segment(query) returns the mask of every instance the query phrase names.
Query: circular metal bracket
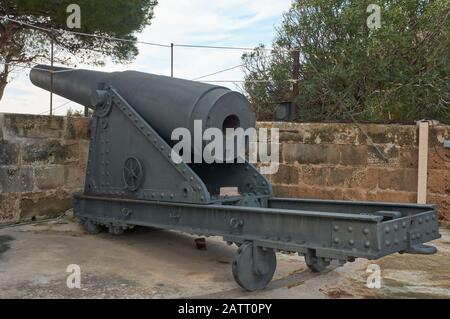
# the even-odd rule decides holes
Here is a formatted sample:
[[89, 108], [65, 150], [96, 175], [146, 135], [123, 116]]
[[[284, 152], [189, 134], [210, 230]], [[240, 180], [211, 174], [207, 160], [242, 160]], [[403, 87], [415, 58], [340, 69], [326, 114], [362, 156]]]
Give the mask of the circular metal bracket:
[[105, 129], [108, 127], [109, 122], [108, 117], [104, 117], [100, 118], [100, 123], [102, 128]]
[[112, 98], [108, 93], [105, 100], [105, 101], [101, 106], [97, 107], [96, 111], [98, 116], [102, 118], [108, 116], [111, 110], [112, 106]]
[[231, 228], [235, 229], [239, 229], [238, 228], [243, 226], [244, 222], [243, 220], [239, 219], [233, 217], [233, 218], [230, 219], [230, 224]]
[[95, 109], [95, 113], [98, 117], [103, 118], [107, 116], [110, 112], [112, 107], [112, 98], [108, 91], [104, 90], [96, 90], [92, 93], [91, 98], [91, 103], [92, 105]]
[[143, 182], [144, 178], [144, 173], [143, 168], [139, 160], [133, 157], [129, 157], [124, 164], [123, 177], [125, 184], [125, 188], [130, 191], [135, 191], [139, 189]]
[[128, 208], [122, 208], [121, 212], [123, 217], [126, 218], [127, 218], [132, 214], [132, 210]]

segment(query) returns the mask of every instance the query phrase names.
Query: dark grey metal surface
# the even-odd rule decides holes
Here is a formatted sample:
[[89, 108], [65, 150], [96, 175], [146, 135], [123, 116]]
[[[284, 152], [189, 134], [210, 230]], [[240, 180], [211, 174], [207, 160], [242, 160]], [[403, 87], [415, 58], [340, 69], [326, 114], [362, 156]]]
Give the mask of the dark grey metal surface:
[[232, 265], [232, 271], [235, 281], [242, 287], [250, 291], [264, 289], [273, 277], [276, 267], [276, 257], [275, 252], [273, 249], [256, 246], [252, 242], [246, 241], [239, 247]]
[[[224, 240], [240, 246], [232, 266], [233, 275], [239, 285], [248, 290], [263, 289], [271, 279], [276, 267], [275, 250], [297, 252], [304, 257], [311, 271], [322, 272], [334, 259], [343, 264], [358, 257], [376, 259], [396, 252], [422, 254], [436, 253], [436, 248], [423, 244], [439, 237], [436, 205], [424, 205], [274, 198], [269, 181], [250, 163], [218, 164], [200, 164], [176, 163], [171, 160], [171, 130], [178, 126], [187, 128], [193, 132], [193, 119], [205, 119], [208, 125], [221, 128], [230, 114], [240, 117], [240, 126], [250, 127], [254, 126], [254, 116], [246, 100], [239, 94], [220, 87], [134, 72], [106, 73], [79, 70], [54, 74], [55, 93], [95, 109], [91, 124], [92, 130], [84, 193], [75, 196], [74, 214], [91, 234], [107, 229], [111, 234], [119, 234], [136, 225], [178, 230], [205, 236], [223, 236]], [[48, 90], [50, 73], [34, 69], [31, 74], [32, 82]], [[234, 196], [220, 196], [221, 187], [237, 187], [239, 195]]]
[[[210, 127], [222, 129], [224, 125], [234, 125], [227, 120], [234, 116], [238, 118], [237, 126], [246, 129], [255, 126], [256, 117], [247, 99], [241, 94], [223, 87], [197, 82], [133, 71], [108, 73], [76, 69], [69, 72], [56, 73], [53, 75], [54, 93], [86, 106], [92, 108], [92, 98], [96, 90], [103, 89], [107, 86], [114, 88], [150, 126], [152, 126], [167, 143], [171, 145], [171, 134], [175, 128], [187, 128], [194, 135], [194, 120], [202, 120], [203, 130]], [[42, 70], [68, 71], [69, 69], [51, 67], [43, 65], [37, 65], [30, 73], [30, 79], [34, 85], [49, 91], [51, 82], [51, 73]]]
[[[437, 215], [436, 210], [427, 207], [403, 217], [391, 220], [385, 220], [380, 216], [366, 215], [364, 203], [360, 208], [361, 214], [333, 212], [332, 204], [329, 212], [310, 211], [306, 209], [311, 203], [307, 200], [303, 200], [304, 206], [298, 205], [296, 209], [261, 208], [224, 205], [205, 205], [157, 202], [93, 196], [77, 195], [75, 202], [75, 212], [78, 217], [90, 219], [104, 225], [114, 225], [124, 227], [136, 225], [178, 230], [205, 236], [223, 236], [226, 241], [240, 243], [251, 241], [258, 246], [307, 254], [312, 248], [315, 252], [316, 256], [341, 260], [346, 260], [358, 257], [369, 259], [376, 259], [397, 252], [405, 252], [412, 247], [439, 238]], [[348, 202], [349, 210], [357, 209], [358, 204]], [[374, 209], [382, 209], [383, 205], [374, 203]], [[342, 210], [344, 204], [340, 203]]]
[[[106, 96], [110, 106], [97, 107], [92, 120], [91, 140], [85, 187], [85, 193], [141, 199], [175, 202], [200, 203], [205, 204], [220, 201], [218, 197], [221, 187], [237, 187], [242, 194], [252, 194], [263, 200], [268, 198], [272, 193], [271, 187], [266, 178], [261, 175], [250, 163], [218, 165], [176, 163], [171, 160], [171, 147], [158, 133], [155, 129], [146, 122], [139, 113], [113, 89], [109, 89]], [[140, 176], [136, 176], [136, 185], [130, 186], [127, 177], [127, 166], [132, 159], [139, 168]], [[233, 199], [228, 198], [221, 200], [229, 201]]]

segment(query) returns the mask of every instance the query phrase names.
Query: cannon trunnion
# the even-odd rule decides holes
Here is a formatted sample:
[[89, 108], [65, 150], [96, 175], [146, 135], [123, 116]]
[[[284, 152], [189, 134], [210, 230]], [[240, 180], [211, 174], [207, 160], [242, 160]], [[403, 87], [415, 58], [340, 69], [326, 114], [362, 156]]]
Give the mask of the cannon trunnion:
[[[201, 119], [206, 127], [216, 127], [223, 130], [228, 127], [254, 127], [255, 117], [246, 99], [240, 94], [221, 87], [135, 72], [107, 73], [36, 66], [30, 76], [33, 83], [47, 90], [51, 90], [51, 71], [65, 71], [53, 73], [53, 92], [94, 109], [91, 125], [91, 139], [84, 192], [75, 196], [75, 215], [91, 234], [107, 229], [116, 235], [136, 225], [171, 229], [206, 236], [222, 236], [229, 244], [234, 243], [239, 247], [232, 265], [232, 272], [237, 284], [248, 290], [264, 289], [271, 280], [276, 268], [276, 250], [296, 252], [303, 256], [309, 268], [315, 272], [324, 271], [335, 259], [340, 265], [358, 258], [376, 259], [396, 252], [428, 254], [436, 252], [436, 248], [423, 244], [439, 237], [436, 205], [423, 205], [273, 198], [269, 181], [250, 163], [197, 164], [175, 163], [171, 157], [172, 146], [171, 133], [176, 127], [184, 127], [193, 132], [193, 121]], [[223, 197], [220, 190], [226, 187], [237, 188], [238, 194]], [[193, 154], [202, 150], [192, 149]]]

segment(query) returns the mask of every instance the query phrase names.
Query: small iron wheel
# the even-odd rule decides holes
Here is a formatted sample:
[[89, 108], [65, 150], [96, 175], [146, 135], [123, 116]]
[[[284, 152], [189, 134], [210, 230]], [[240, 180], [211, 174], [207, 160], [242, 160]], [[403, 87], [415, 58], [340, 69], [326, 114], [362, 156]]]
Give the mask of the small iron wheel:
[[263, 290], [272, 279], [276, 268], [276, 256], [274, 250], [260, 247], [256, 247], [250, 242], [244, 242], [239, 248], [232, 264], [232, 271], [235, 281], [243, 288], [248, 291]]
[[317, 273], [323, 272], [330, 264], [330, 261], [326, 260], [322, 257], [317, 257], [315, 251], [313, 250], [309, 250], [307, 254], [305, 254], [305, 261], [308, 267], [312, 272]]
[[95, 223], [91, 220], [90, 221], [89, 219], [84, 222], [84, 226], [87, 232], [90, 234], [94, 235], [99, 233], [102, 231], [102, 227], [99, 225]]
[[110, 226], [109, 229], [109, 233], [115, 235], [122, 235], [124, 233], [124, 229], [122, 227], [116, 226]]

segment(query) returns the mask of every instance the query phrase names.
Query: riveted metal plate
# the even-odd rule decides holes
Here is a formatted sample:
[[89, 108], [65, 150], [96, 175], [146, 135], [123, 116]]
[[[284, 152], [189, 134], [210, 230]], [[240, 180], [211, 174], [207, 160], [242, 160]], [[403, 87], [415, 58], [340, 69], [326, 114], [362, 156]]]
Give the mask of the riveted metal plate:
[[370, 254], [378, 249], [377, 230], [377, 224], [372, 222], [372, 224], [348, 221], [333, 221], [331, 228], [331, 245], [334, 249], [338, 249], [346, 252], [348, 256], [363, 254]]
[[380, 255], [383, 256], [396, 252], [406, 250], [410, 247], [440, 238], [439, 231], [439, 227], [437, 219], [437, 213], [434, 209], [430, 211], [421, 213], [415, 215], [407, 216], [390, 221], [381, 223], [378, 228], [378, 231], [380, 235]]

